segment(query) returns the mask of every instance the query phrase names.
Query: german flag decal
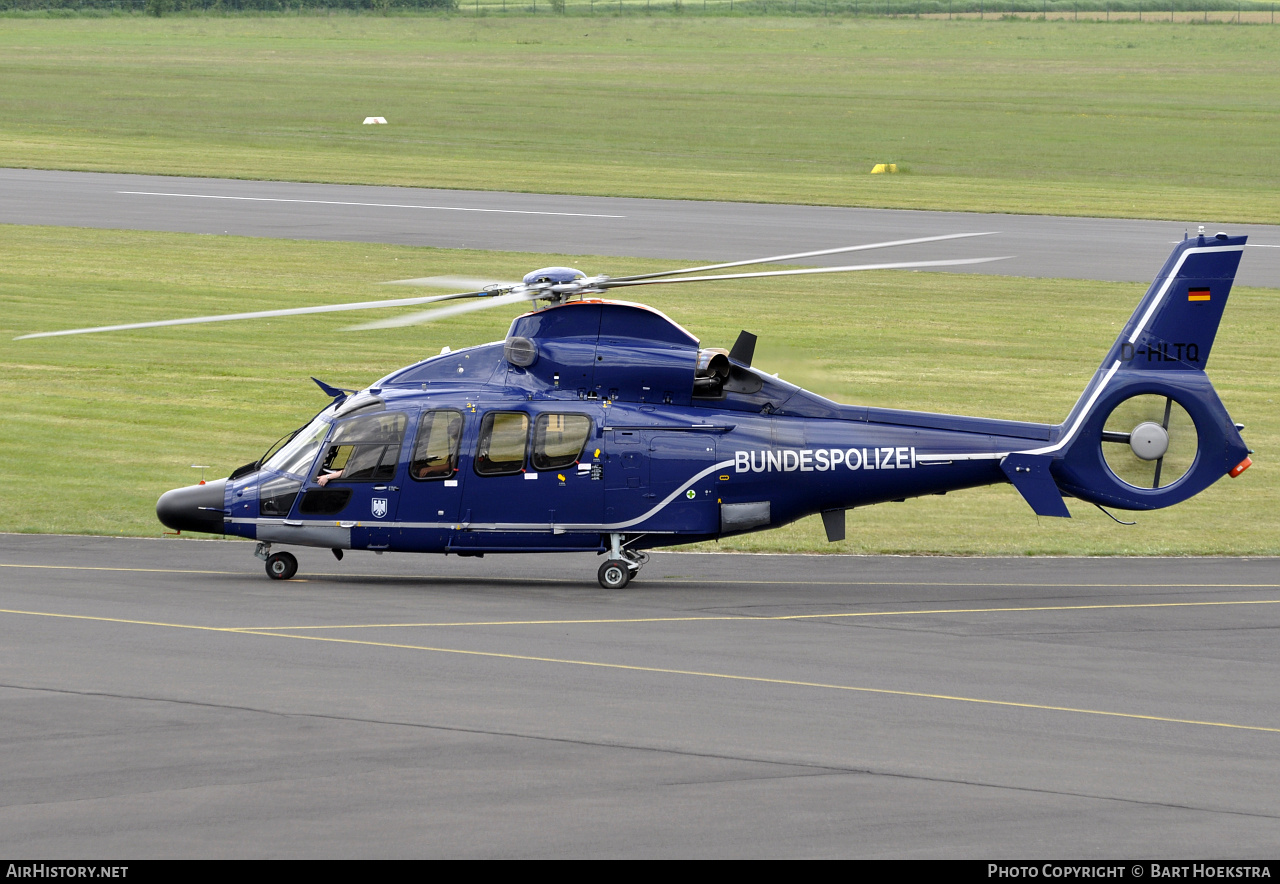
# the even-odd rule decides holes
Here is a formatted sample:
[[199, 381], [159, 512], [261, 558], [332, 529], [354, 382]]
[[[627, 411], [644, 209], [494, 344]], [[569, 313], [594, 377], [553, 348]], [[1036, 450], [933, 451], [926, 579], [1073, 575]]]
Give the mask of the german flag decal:
[[1190, 288], [1188, 291], [1188, 301], [1210, 301], [1210, 288]]

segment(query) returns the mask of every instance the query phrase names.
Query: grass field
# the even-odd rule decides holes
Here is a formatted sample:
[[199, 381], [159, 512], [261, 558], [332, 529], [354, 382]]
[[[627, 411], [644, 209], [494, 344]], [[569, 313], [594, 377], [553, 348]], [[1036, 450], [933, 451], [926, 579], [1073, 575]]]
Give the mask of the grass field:
[[[596, 194], [1280, 223], [1280, 69], [1280, 29], [1138, 22], [872, 20], [847, 18], [515, 17], [206, 17], [45, 20], [5, 18], [0, 35], [0, 165]], [[898, 163], [899, 175], [868, 175], [873, 163]], [[369, 114], [386, 117], [388, 126], [361, 126]]]
[[[2, 412], [0, 506], [6, 531], [155, 535], [154, 500], [163, 491], [199, 479], [191, 464], [209, 464], [211, 478], [247, 462], [326, 403], [308, 376], [355, 388], [440, 349], [501, 339], [515, 310], [473, 314], [431, 326], [371, 333], [343, 332], [353, 318], [341, 314], [14, 342], [13, 335], [57, 328], [387, 297], [392, 293], [371, 281], [440, 274], [518, 276], [531, 266], [561, 263], [617, 274], [656, 268], [655, 262], [570, 255], [540, 256], [169, 234], [0, 226], [0, 408]], [[694, 292], [646, 292], [647, 299], [713, 346], [728, 346], [743, 325], [761, 334], [756, 364], [841, 401], [1051, 422], [1062, 420], [1143, 291], [1142, 285], [921, 273], [867, 273], [850, 282], [762, 280]], [[1280, 329], [1274, 290], [1236, 289], [1208, 367], [1220, 393], [1256, 451], [1254, 468], [1178, 507], [1137, 516], [1137, 527], [1119, 527], [1092, 507], [1072, 502], [1073, 520], [1038, 519], [1008, 485], [852, 511], [847, 543], [827, 545], [815, 520], [733, 541], [719, 548], [863, 552], [1173, 554], [1280, 554], [1280, 413], [1280, 357], [1274, 348]]]

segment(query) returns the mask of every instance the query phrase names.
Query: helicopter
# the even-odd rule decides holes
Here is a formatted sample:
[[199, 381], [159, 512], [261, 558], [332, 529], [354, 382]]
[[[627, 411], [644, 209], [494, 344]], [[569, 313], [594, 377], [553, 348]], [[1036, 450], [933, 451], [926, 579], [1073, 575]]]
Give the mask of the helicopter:
[[729, 268], [991, 234], [969, 233], [852, 246], [622, 277], [589, 276], [571, 267], [542, 267], [515, 283], [493, 284], [468, 292], [37, 333], [23, 338], [459, 301], [353, 327], [361, 330], [405, 326], [501, 305], [533, 304], [512, 322], [504, 340], [439, 354], [388, 374], [362, 390], [339, 389], [312, 377], [330, 401], [312, 419], [226, 478], [167, 491], [157, 500], [157, 518], [170, 529], [253, 539], [268, 576], [281, 581], [297, 574], [297, 557], [275, 546], [328, 548], [340, 561], [345, 550], [441, 553], [477, 557], [492, 553], [593, 552], [606, 557], [597, 574], [601, 587], [621, 590], [641, 571], [651, 549], [765, 530], [819, 513], [829, 542], [844, 540], [847, 509], [1008, 482], [1040, 517], [1071, 517], [1063, 497], [1120, 510], [1149, 510], [1176, 504], [1249, 467], [1251, 454], [1204, 370], [1247, 238], [1201, 231], [1177, 244], [1064, 421], [1055, 425], [840, 404], [752, 367], [756, 336], [744, 330], [729, 349], [709, 347], [656, 308], [602, 297], [612, 288], [877, 269], [917, 269], [1000, 260], [984, 258], [724, 273]]

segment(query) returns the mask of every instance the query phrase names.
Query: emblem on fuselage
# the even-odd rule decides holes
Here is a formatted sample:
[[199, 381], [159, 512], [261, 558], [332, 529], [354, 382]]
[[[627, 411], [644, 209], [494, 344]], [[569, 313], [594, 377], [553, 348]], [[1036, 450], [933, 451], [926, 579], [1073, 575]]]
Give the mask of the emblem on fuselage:
[[373, 518], [383, 518], [387, 515], [388, 509], [388, 501], [384, 498], [373, 498], [371, 501], [371, 509]]

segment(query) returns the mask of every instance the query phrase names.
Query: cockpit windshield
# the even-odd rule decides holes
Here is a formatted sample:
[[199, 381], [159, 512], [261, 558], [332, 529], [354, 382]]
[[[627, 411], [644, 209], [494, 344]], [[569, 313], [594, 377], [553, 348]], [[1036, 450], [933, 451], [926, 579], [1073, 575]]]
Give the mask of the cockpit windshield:
[[329, 430], [330, 424], [329, 415], [318, 417], [300, 431], [285, 445], [276, 452], [263, 464], [262, 468], [290, 474], [302, 477], [306, 476]]

